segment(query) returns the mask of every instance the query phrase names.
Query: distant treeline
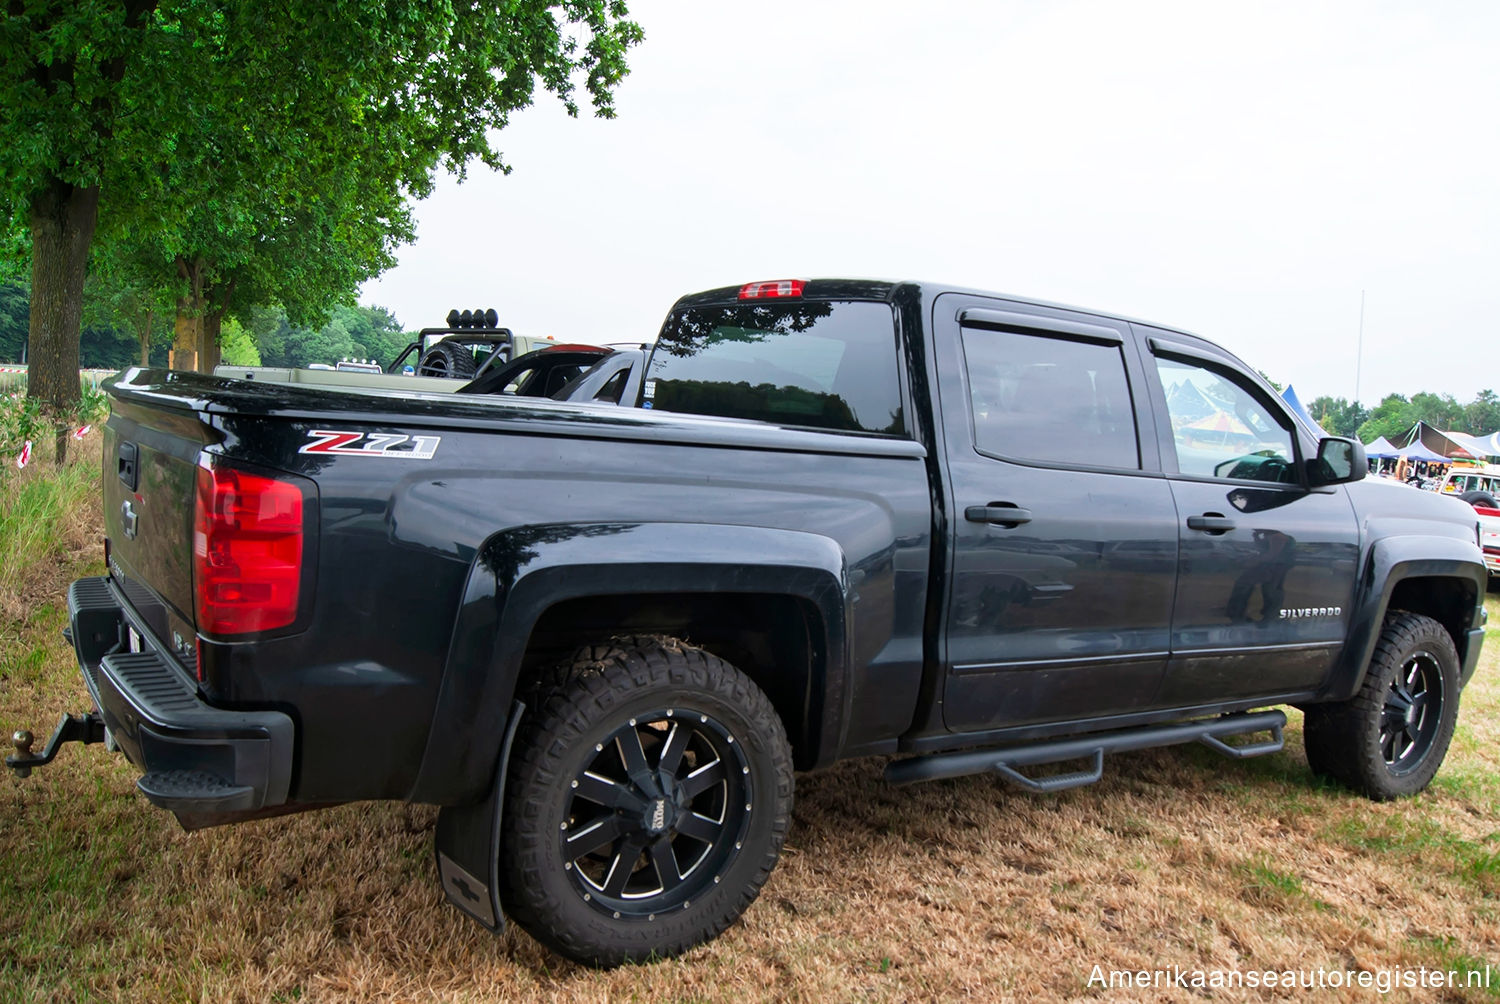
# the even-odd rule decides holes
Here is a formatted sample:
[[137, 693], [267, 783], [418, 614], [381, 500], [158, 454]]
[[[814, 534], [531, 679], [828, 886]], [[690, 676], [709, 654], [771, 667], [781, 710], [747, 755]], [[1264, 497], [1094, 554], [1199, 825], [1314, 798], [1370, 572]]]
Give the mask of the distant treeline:
[[1395, 442], [1421, 420], [1440, 430], [1484, 436], [1500, 429], [1500, 396], [1487, 389], [1480, 391], [1469, 404], [1461, 404], [1452, 395], [1423, 392], [1407, 397], [1400, 394], [1389, 394], [1372, 410], [1356, 402], [1325, 396], [1316, 398], [1307, 405], [1309, 414], [1330, 435], [1355, 436], [1367, 443], [1382, 436]]
[[[243, 318], [225, 320], [222, 336], [224, 362], [236, 365], [264, 365], [304, 367], [312, 363], [333, 363], [344, 358], [372, 358], [386, 365], [416, 336], [403, 332], [395, 317], [382, 307], [342, 306], [334, 309], [328, 322], [316, 329], [293, 325], [280, 307], [250, 308]], [[117, 369], [140, 363], [140, 348], [136, 330], [87, 322], [81, 335], [81, 368]], [[21, 362], [27, 339], [30, 297], [24, 284], [0, 284], [0, 362]], [[166, 366], [173, 336], [171, 315], [154, 317], [150, 334], [149, 360], [152, 366]]]

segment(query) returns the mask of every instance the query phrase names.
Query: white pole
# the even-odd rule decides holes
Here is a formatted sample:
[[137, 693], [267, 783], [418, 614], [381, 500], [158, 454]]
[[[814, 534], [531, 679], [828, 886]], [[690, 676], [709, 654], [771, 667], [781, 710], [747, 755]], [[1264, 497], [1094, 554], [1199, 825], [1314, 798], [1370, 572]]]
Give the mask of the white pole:
[[1365, 301], [1365, 291], [1361, 290], [1361, 300], [1356, 360], [1356, 377], [1354, 395], [1354, 403], [1358, 405], [1360, 394], [1359, 395], [1362, 355], [1363, 324]]

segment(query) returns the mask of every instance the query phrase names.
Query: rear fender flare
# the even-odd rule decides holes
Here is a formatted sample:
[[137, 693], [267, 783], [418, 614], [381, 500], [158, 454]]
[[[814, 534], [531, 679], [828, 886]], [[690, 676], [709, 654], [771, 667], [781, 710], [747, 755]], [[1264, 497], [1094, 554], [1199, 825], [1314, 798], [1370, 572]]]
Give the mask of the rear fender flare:
[[531, 632], [544, 613], [558, 602], [586, 597], [651, 593], [758, 593], [791, 596], [806, 601], [816, 611], [825, 659], [823, 677], [811, 683], [822, 702], [817, 741], [825, 756], [838, 747], [849, 700], [847, 665], [850, 588], [842, 549], [829, 537], [805, 532], [732, 525], [689, 523], [596, 523], [523, 526], [495, 533], [479, 548], [469, 572], [453, 632], [423, 762], [408, 800], [443, 805], [461, 804], [483, 794], [491, 780]]

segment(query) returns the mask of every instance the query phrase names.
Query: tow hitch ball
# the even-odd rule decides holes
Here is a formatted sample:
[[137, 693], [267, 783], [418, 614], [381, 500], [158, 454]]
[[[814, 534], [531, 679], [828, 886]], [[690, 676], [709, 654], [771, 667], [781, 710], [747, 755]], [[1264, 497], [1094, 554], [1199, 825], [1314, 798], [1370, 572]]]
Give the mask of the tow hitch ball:
[[105, 741], [106, 735], [104, 722], [96, 712], [82, 715], [64, 714], [42, 752], [38, 754], [31, 752], [35, 739], [30, 731], [20, 730], [13, 733], [11, 740], [17, 754], [6, 756], [5, 763], [20, 778], [28, 777], [34, 767], [46, 765], [55, 758], [61, 746], [66, 742], [97, 743]]

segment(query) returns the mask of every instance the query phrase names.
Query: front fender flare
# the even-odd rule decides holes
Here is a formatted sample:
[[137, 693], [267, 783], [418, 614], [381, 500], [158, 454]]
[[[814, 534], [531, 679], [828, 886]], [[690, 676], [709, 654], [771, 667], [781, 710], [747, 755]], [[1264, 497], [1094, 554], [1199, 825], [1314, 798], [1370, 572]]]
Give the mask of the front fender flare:
[[[1488, 574], [1476, 544], [1450, 537], [1419, 535], [1402, 535], [1378, 540], [1372, 545], [1357, 586], [1355, 609], [1342, 655], [1320, 700], [1345, 701], [1358, 692], [1377, 643], [1396, 585], [1405, 580], [1415, 578], [1458, 578], [1470, 583], [1481, 597], [1486, 593]], [[1461, 636], [1454, 641], [1464, 659], [1466, 639]]]
[[421, 768], [408, 800], [445, 805], [461, 804], [482, 794], [490, 782], [531, 632], [545, 611], [559, 602], [586, 597], [654, 593], [753, 593], [792, 596], [808, 602], [817, 613], [825, 657], [823, 678], [813, 681], [814, 697], [822, 697], [818, 741], [824, 750], [837, 747], [849, 699], [847, 666], [850, 589], [844, 556], [838, 544], [826, 536], [804, 532], [733, 525], [693, 523], [598, 523], [534, 525], [508, 529], [491, 535], [475, 554], [458, 612]]

